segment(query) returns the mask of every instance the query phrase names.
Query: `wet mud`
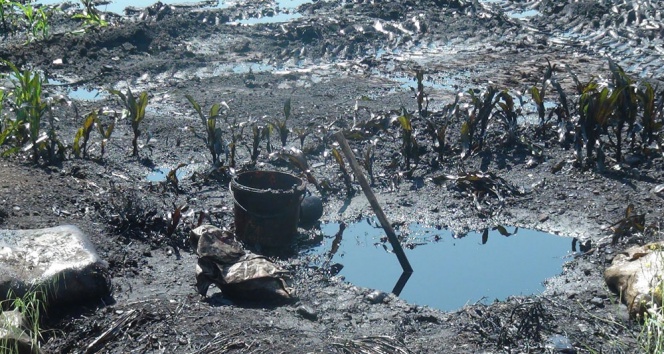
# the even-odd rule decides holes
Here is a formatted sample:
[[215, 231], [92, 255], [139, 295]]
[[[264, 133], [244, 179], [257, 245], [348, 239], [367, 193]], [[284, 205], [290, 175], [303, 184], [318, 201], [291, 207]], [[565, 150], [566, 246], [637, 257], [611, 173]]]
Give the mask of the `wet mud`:
[[[123, 17], [107, 13], [110, 26], [73, 35], [80, 23], [70, 19], [73, 7], [63, 5], [55, 15], [51, 38], [26, 44], [21, 34], [10, 35], [0, 43], [0, 57], [20, 66], [41, 70], [53, 82], [45, 89], [53, 98], [76, 89], [148, 91], [149, 101], [138, 157], [131, 157], [131, 125], [120, 119], [101, 159], [98, 137], [93, 137], [88, 159], [71, 157], [54, 165], [35, 165], [23, 154], [0, 160], [0, 227], [21, 229], [74, 224], [90, 235], [101, 256], [109, 262], [114, 286], [114, 298], [50, 314], [42, 346], [48, 352], [160, 352], [183, 353], [238, 352], [348, 352], [372, 343], [417, 353], [540, 352], [621, 353], [638, 351], [639, 324], [629, 319], [626, 308], [605, 285], [602, 276], [614, 255], [630, 245], [658, 238], [662, 212], [661, 197], [652, 189], [664, 182], [661, 151], [646, 157], [629, 150], [627, 162], [605, 170], [575, 164], [573, 147], [559, 143], [555, 133], [536, 138], [536, 127], [522, 124], [517, 133], [543, 148], [535, 163], [528, 144], [506, 144], [498, 127], [490, 126], [484, 148], [461, 158], [460, 119], [449, 121], [446, 154], [438, 155], [422, 121], [413, 121], [422, 153], [413, 172], [400, 167], [402, 157], [400, 127], [394, 120], [402, 110], [417, 112], [415, 70], [422, 70], [430, 112], [441, 112], [461, 92], [493, 86], [528, 96], [526, 89], [540, 84], [548, 62], [556, 65], [556, 75], [563, 88], [574, 91], [573, 71], [582, 81], [610, 75], [607, 58], [617, 61], [632, 77], [657, 83], [663, 80], [664, 27], [657, 1], [489, 1], [440, 0], [434, 1], [315, 1], [287, 11], [289, 22], [259, 21], [249, 26], [241, 20], [273, 18], [281, 12], [269, 1], [253, 1], [221, 8], [173, 7], [159, 3]], [[324, 198], [323, 223], [352, 222], [374, 215], [354, 180], [355, 196], [349, 196], [330, 148], [335, 147], [329, 132], [360, 127], [365, 136], [350, 142], [358, 157], [374, 146], [373, 188], [390, 221], [398, 226], [416, 222], [460, 235], [501, 225], [535, 229], [569, 238], [590, 246], [570, 257], [561, 274], [546, 281], [543, 293], [470, 304], [450, 312], [413, 304], [386, 293], [348, 283], [331, 268], [319, 265], [301, 252], [320, 243], [320, 227], [300, 228], [296, 252], [274, 260], [293, 273], [298, 300], [288, 305], [233, 301], [212, 290], [205, 299], [194, 290], [196, 257], [188, 242], [188, 233], [200, 220], [233, 229], [233, 202], [229, 190], [231, 172], [254, 168], [303, 172], [277, 152], [281, 145], [276, 132], [272, 137], [272, 154], [262, 140], [257, 162], [251, 162], [251, 122], [264, 125], [264, 117], [282, 119], [285, 100], [293, 102], [288, 127], [310, 129], [302, 144], [293, 130], [285, 146], [301, 148], [314, 178], [331, 186]], [[224, 100], [230, 108], [229, 118], [245, 123], [234, 169], [212, 166], [199, 117], [184, 96], [192, 95], [206, 110]], [[105, 93], [92, 100], [73, 99], [54, 108], [58, 136], [70, 143], [86, 114], [93, 110], [122, 111], [118, 99]], [[473, 171], [492, 172], [513, 189], [501, 199], [488, 193], [478, 200], [460, 184], [439, 177]], [[656, 231], [614, 239], [610, 226], [623, 217], [630, 202]], [[165, 173], [184, 163], [177, 185], [149, 177], [157, 172]], [[184, 217], [174, 232], [168, 232], [175, 208], [181, 208]], [[524, 105], [522, 121], [537, 119], [536, 106]], [[455, 292], [454, 284], [447, 285], [438, 296]], [[117, 328], [113, 335], [98, 341], [109, 328]], [[114, 120], [111, 112], [101, 118], [104, 125]], [[537, 246], [523, 252], [538, 254]], [[310, 182], [309, 191], [319, 194]]]

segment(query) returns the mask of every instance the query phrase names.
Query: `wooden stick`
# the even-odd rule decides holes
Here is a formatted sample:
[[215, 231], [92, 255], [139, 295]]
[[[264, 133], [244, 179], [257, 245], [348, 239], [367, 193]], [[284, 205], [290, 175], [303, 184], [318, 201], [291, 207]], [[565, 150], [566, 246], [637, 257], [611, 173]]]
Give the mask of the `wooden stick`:
[[340, 146], [361, 186], [363, 191], [369, 202], [373, 210], [382, 226], [405, 273], [412, 273], [413, 270], [405, 254], [393, 229], [387, 219], [375, 196], [350, 147], [341, 130], [334, 135]]

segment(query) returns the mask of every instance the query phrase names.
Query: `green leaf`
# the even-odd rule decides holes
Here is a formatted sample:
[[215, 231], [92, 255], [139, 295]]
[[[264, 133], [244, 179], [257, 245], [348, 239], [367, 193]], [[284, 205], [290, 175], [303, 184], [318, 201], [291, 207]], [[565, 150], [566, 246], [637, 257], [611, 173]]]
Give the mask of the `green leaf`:
[[409, 115], [402, 115], [397, 118], [401, 126], [404, 131], [412, 131], [412, 127], [411, 122], [408, 116]]
[[335, 149], [337, 148], [332, 148], [332, 154], [337, 162], [341, 169], [345, 169], [345, 164], [343, 159], [341, 155], [338, 150]]

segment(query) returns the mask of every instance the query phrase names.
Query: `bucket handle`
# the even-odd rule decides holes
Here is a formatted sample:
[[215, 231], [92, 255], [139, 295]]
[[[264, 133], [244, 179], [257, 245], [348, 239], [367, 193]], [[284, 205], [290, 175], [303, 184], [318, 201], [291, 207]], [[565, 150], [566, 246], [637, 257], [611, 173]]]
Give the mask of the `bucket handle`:
[[[231, 197], [233, 200], [235, 205], [239, 207], [245, 212], [249, 214], [254, 217], [265, 219], [269, 219], [281, 217], [287, 214], [287, 212], [283, 212], [272, 215], [261, 215], [250, 211], [239, 203], [235, 197], [232, 191], [232, 183], [233, 182], [229, 183], [229, 190]], [[300, 198], [299, 203], [301, 204], [305, 196], [304, 192]]]

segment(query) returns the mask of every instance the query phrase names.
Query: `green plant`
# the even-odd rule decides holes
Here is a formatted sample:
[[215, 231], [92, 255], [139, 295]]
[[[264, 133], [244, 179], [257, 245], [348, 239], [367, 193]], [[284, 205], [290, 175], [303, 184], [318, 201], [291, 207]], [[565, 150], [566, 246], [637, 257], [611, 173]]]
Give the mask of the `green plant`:
[[633, 132], [633, 128], [638, 112], [638, 94], [634, 82], [624, 71], [620, 66], [609, 58], [609, 67], [612, 73], [612, 78], [614, 90], [618, 92], [616, 103], [616, 112], [615, 116], [614, 132], [616, 139], [615, 145], [616, 151], [616, 161], [622, 162], [622, 134], [626, 123], [627, 125], [627, 132]]
[[267, 123], [262, 129], [261, 132], [261, 139], [265, 140], [266, 142], [266, 150], [268, 154], [272, 153], [271, 136], [272, 128], [273, 130], [272, 124]]
[[441, 160], [446, 147], [447, 130], [450, 120], [459, 113], [458, 106], [460, 95], [456, 95], [453, 103], [447, 105], [441, 110], [440, 115], [444, 119], [439, 122], [435, 120], [435, 116], [426, 120], [427, 129], [426, 129], [432, 140], [434, 148], [438, 153]]
[[231, 120], [228, 117], [228, 115], [224, 115], [224, 120], [227, 126], [230, 133], [231, 139], [230, 143], [228, 145], [228, 154], [229, 152], [228, 161], [228, 165], [233, 169], [236, 165], [236, 152], [238, 144], [242, 139], [245, 123], [237, 123], [237, 116]]
[[[506, 137], [506, 143], [509, 145], [517, 141], [519, 128], [518, 123], [519, 110], [515, 110], [514, 100], [507, 90], [505, 90], [498, 93], [494, 104], [498, 106], [493, 115], [498, 118], [498, 121], [502, 126], [505, 131]], [[522, 107], [523, 102], [519, 103]]]
[[40, 152], [48, 146], [49, 135], [41, 132], [42, 119], [49, 109], [48, 103], [42, 99], [42, 90], [45, 79], [39, 73], [28, 70], [21, 71], [10, 62], [2, 61], [11, 68], [10, 80], [14, 82], [15, 86], [12, 96], [13, 100], [10, 102], [13, 107], [15, 114], [15, 120], [6, 120], [3, 130], [0, 134], [0, 146], [9, 139], [14, 143], [13, 147], [3, 153], [3, 155], [8, 155], [20, 151], [21, 147], [27, 143], [29, 143], [23, 150], [32, 150], [34, 162], [37, 162], [40, 156]]
[[45, 40], [48, 37], [49, 31], [48, 17], [41, 7], [37, 8], [29, 4], [14, 3], [22, 12], [24, 16], [25, 27], [29, 30], [28, 41], [29, 42], [40, 37]]
[[[87, 145], [90, 135], [95, 125], [98, 121], [98, 115], [96, 111], [92, 111], [91, 113], [87, 115], [83, 123], [82, 127], [78, 129], [73, 142], [73, 150], [74, 154], [77, 158], [81, 156], [81, 151], [84, 158], [87, 158]], [[81, 142], [81, 138], [83, 141]]]
[[203, 113], [201, 107], [191, 95], [184, 95], [192, 105], [194, 109], [198, 114], [206, 130], [207, 136], [205, 140], [207, 146], [212, 156], [213, 164], [216, 165], [219, 163], [219, 156], [224, 150], [224, 146], [221, 129], [217, 127], [217, 120], [223, 112], [221, 110], [222, 106], [228, 109], [228, 105], [224, 102], [215, 104], [210, 108], [208, 116]]
[[[423, 70], [419, 69], [415, 72], [415, 77], [417, 84], [416, 99], [418, 108], [419, 118], [426, 118], [428, 115], [428, 101], [424, 92], [424, 88], [423, 81], [424, 74]], [[426, 107], [424, 104], [426, 100]]]
[[349, 173], [346, 167], [342, 156], [339, 151], [334, 148], [332, 150], [332, 154], [336, 161], [341, 171], [343, 180], [347, 190], [347, 196], [350, 197], [355, 194], [355, 190], [352, 185], [352, 181]]
[[3, 36], [4, 37], [6, 38], [10, 32], [9, 25], [8, 27], [7, 20], [7, 12], [10, 11], [13, 6], [13, 2], [6, 0], [0, 0], [0, 21], [2, 22]]
[[101, 146], [101, 154], [100, 159], [103, 159], [107, 142], [109, 141], [114, 130], [115, 125], [117, 121], [117, 117], [116, 116], [110, 124], [109, 124], [104, 128], [99, 120], [98, 120], [96, 125], [98, 129], [98, 131], [102, 138], [100, 146]]
[[18, 331], [15, 337], [20, 337], [24, 336], [30, 339], [30, 347], [19, 350], [19, 344], [16, 340], [11, 343], [4, 337], [0, 342], [0, 352], [5, 353], [17, 353], [29, 351], [38, 352], [40, 346], [39, 342], [41, 338], [41, 323], [42, 315], [45, 309], [45, 297], [43, 292], [39, 290], [30, 290], [24, 295], [18, 298], [11, 290], [7, 295], [5, 300], [0, 302], [0, 311], [4, 309], [9, 309], [16, 310], [23, 318], [24, 323], [14, 328], [10, 325], [9, 329]]
[[132, 129], [134, 136], [132, 142], [133, 149], [132, 156], [138, 156], [138, 138], [141, 133], [138, 127], [145, 117], [145, 113], [148, 102], [148, 95], [146, 91], [141, 92], [137, 100], [133, 95], [130, 89], [128, 87], [126, 95], [117, 90], [109, 90], [110, 93], [119, 97], [124, 105], [123, 118], [128, 117], [130, 120]]
[[664, 121], [664, 92], [660, 93], [659, 98], [656, 97], [656, 88], [653, 88], [651, 84], [645, 82], [643, 89], [637, 90], [638, 98], [641, 103], [643, 110], [641, 117], [641, 124], [642, 128], [641, 135], [641, 139], [644, 146], [649, 146], [655, 139], [656, 134], [662, 129]]
[[103, 19], [100, 15], [98, 10], [95, 7], [95, 3], [91, 0], [80, 0], [85, 9], [82, 14], [75, 14], [71, 17], [74, 19], [80, 19], [84, 21], [83, 24], [84, 26], [97, 27], [104, 27], [108, 25], [108, 22]]
[[[464, 157], [475, 148], [474, 144], [477, 139], [477, 149], [482, 149], [488, 123], [495, 104], [493, 99], [499, 91], [491, 85], [486, 91], [479, 95], [473, 90], [468, 91], [470, 96], [473, 109], [468, 115], [466, 120], [462, 125], [461, 131], [462, 157]], [[479, 132], [477, 131], [479, 127]]]
[[600, 138], [602, 134], [608, 134], [608, 128], [610, 120], [614, 114], [621, 90], [617, 89], [611, 90], [607, 87], [599, 89], [599, 84], [592, 80], [584, 87], [583, 92], [579, 100], [579, 113], [580, 117], [579, 122], [581, 130], [585, 137], [586, 143], [586, 154], [589, 159], [592, 155], [596, 143]]
[[252, 125], [252, 141], [251, 160], [252, 162], [256, 162], [258, 157], [260, 153], [259, 145], [261, 140], [261, 131], [264, 129], [255, 122]]
[[278, 131], [281, 143], [282, 143], [282, 147], [285, 147], [287, 142], [288, 136], [290, 131], [287, 126], [287, 122], [291, 115], [291, 100], [289, 97], [284, 103], [283, 111], [284, 113], [284, 119], [282, 120], [275, 118], [268, 122], [272, 127]]
[[300, 141], [300, 149], [304, 149], [304, 142], [306, 138], [311, 132], [312, 131], [307, 128], [294, 128], [293, 131], [297, 136]]
[[397, 119], [400, 124], [401, 128], [402, 144], [402, 153], [404, 157], [405, 170], [410, 170], [410, 161], [414, 154], [414, 147], [413, 130], [411, 122], [412, 115], [407, 112], [405, 108], [402, 107], [402, 113]]
[[[640, 316], [641, 324], [641, 330], [637, 338], [638, 343], [644, 353], [660, 353], [664, 352], [664, 309], [662, 306], [662, 302], [664, 295], [664, 280], [662, 277], [662, 269], [657, 269], [652, 272], [653, 276], [652, 282], [650, 285], [650, 292], [648, 302], [643, 304], [644, 313]], [[660, 246], [654, 243], [650, 249], [658, 260], [651, 263], [661, 265], [664, 254]]]
[[369, 144], [368, 144], [363, 154], [362, 163], [366, 170], [369, 175], [371, 184], [373, 186], [375, 182], [374, 177], [374, 172], [373, 168], [375, 160], [375, 156], [374, 152], [375, 148], [376, 140], [374, 140]]
[[176, 194], [179, 193], [179, 182], [178, 173], [179, 169], [187, 166], [187, 164], [181, 163], [173, 169], [170, 170], [167, 174], [166, 178], [166, 182], [164, 185], [165, 187], [169, 185], [173, 186], [174, 190], [175, 190]]

